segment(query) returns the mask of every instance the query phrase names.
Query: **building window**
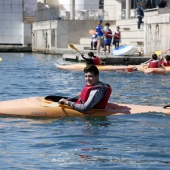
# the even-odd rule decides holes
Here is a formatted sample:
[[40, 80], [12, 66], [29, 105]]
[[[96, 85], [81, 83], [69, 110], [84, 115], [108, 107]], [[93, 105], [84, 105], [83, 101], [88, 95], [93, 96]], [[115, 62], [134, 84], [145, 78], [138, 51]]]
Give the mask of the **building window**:
[[99, 0], [99, 9], [103, 9], [104, 7], [104, 0]]

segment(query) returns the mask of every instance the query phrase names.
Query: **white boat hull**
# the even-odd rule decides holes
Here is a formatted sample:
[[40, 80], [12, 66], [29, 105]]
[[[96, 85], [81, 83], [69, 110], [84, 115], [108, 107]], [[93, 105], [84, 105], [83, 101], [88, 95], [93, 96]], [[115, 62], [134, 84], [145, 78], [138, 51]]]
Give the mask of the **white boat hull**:
[[136, 50], [136, 47], [134, 46], [120, 46], [119, 48], [115, 48], [112, 52], [112, 55], [115, 56], [133, 56]]

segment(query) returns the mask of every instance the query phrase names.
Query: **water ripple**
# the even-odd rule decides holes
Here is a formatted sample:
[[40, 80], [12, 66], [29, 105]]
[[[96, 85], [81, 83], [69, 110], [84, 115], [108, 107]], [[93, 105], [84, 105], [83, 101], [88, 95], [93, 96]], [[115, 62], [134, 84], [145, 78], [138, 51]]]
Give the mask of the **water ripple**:
[[[1, 169], [17, 169], [33, 170], [39, 169], [43, 170], [50, 169], [135, 169], [169, 169], [170, 163], [169, 159], [170, 155], [169, 133], [170, 129], [169, 125], [170, 117], [161, 113], [145, 113], [137, 115], [111, 116], [98, 118], [66, 118], [57, 120], [55, 119], [26, 119], [5, 117], [1, 117], [0, 122], [0, 131], [1, 135], [0, 144], [0, 155], [1, 159], [0, 163]], [[25, 97], [48, 95], [51, 94], [67, 96], [71, 96], [80, 92], [84, 85], [84, 76], [82, 72], [61, 71], [55, 67], [55, 64], [69, 64], [72, 62], [63, 61], [61, 56], [25, 53], [0, 53], [3, 60], [0, 64], [1, 77], [0, 80], [0, 101]], [[113, 90], [110, 100], [114, 102], [121, 103], [152, 105], [162, 105], [169, 104], [169, 86], [170, 74], [162, 75], [145, 75], [142, 73], [134, 72], [129, 74], [118, 72], [100, 72], [101, 81], [109, 82]]]

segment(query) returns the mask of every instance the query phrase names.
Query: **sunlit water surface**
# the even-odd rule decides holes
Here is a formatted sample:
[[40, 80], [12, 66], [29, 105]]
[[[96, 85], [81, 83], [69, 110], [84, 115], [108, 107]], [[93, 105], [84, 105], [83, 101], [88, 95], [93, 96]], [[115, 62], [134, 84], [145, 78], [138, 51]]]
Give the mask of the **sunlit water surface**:
[[[143, 114], [131, 115], [113, 116], [98, 118], [79, 118], [47, 119], [31, 119], [4, 117], [0, 117], [0, 169], [39, 169], [43, 170], [52, 169], [128, 169], [169, 169], [170, 165], [170, 117], [161, 113], [141, 113]], [[72, 62], [63, 61], [61, 56], [39, 54], [23, 53], [1, 53], [2, 62], [0, 62], [0, 101], [28, 97], [37, 96], [54, 95], [71, 96], [78, 93], [83, 87], [85, 83], [83, 72], [62, 71], [56, 68], [54, 64], [69, 64]], [[162, 75], [147, 75], [137, 72], [130, 73], [112, 72], [100, 72], [100, 80], [106, 82], [112, 86], [113, 92], [110, 100], [117, 103], [122, 103], [163, 106], [170, 103], [169, 97], [170, 95], [170, 74]]]

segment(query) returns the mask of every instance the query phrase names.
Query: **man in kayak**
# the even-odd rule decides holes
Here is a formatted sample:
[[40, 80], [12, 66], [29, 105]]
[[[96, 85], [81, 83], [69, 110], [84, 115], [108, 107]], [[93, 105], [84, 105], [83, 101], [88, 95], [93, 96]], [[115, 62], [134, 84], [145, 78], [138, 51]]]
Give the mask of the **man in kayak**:
[[94, 65], [89, 65], [84, 68], [85, 81], [87, 83], [80, 94], [77, 98], [77, 101], [75, 102], [70, 101], [64, 98], [59, 100], [59, 103], [68, 105], [69, 106], [73, 108], [73, 109], [84, 113], [93, 108], [98, 109], [105, 109], [106, 106], [110, 96], [112, 90], [110, 86], [110, 85], [104, 83], [99, 81], [99, 72], [98, 68]]
[[97, 65], [101, 65], [101, 61], [100, 61], [99, 57], [93, 55], [95, 54], [93, 52], [89, 52], [88, 54], [89, 58], [84, 57], [83, 53], [82, 56], [81, 54], [82, 58], [86, 61], [86, 64], [92, 64]]
[[158, 59], [157, 54], [153, 54], [152, 56], [152, 60], [149, 61], [148, 67], [151, 68], [159, 68], [160, 64], [160, 61]]
[[161, 62], [161, 66], [165, 68], [166, 67], [168, 66], [169, 68], [170, 64], [170, 55], [166, 55], [165, 57], [165, 61], [163, 61]]

